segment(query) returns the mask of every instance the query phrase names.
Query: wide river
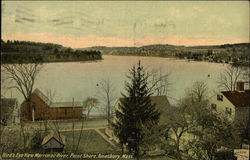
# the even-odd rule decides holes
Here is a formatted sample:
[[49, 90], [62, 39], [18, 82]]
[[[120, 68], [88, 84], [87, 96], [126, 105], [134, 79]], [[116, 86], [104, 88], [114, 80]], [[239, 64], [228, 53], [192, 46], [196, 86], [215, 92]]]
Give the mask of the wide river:
[[[114, 94], [117, 98], [121, 96], [120, 92], [124, 92], [124, 82], [128, 80], [126, 76], [133, 65], [137, 64], [138, 60], [141, 60], [143, 66], [144, 66], [149, 70], [161, 68], [162, 72], [171, 72], [171, 75], [169, 79], [172, 84], [168, 95], [170, 103], [175, 103], [176, 100], [184, 96], [185, 89], [189, 87], [196, 81], [204, 81], [207, 85], [210, 94], [217, 89], [217, 83], [220, 72], [226, 68], [226, 64], [203, 62], [190, 62], [183, 60], [155, 57], [122, 56], [103, 55], [103, 60], [96, 62], [75, 62], [53, 63], [46, 63], [43, 69], [37, 78], [35, 88], [39, 88], [45, 95], [48, 90], [55, 92], [54, 101], [72, 101], [72, 97], [76, 101], [82, 101], [88, 97], [95, 97], [100, 98], [101, 89], [100, 88], [100, 84], [103, 80], [108, 79], [113, 83], [115, 90]], [[20, 104], [23, 100], [21, 95], [13, 89], [8, 91], [2, 90], [2, 94], [6, 97], [13, 97], [18, 98]]]

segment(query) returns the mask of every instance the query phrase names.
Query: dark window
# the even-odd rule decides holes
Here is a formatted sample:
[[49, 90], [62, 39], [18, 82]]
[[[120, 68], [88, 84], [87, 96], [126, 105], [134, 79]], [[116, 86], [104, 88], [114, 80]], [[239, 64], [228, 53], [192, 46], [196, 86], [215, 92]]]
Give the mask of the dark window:
[[211, 109], [216, 111], [217, 109], [217, 105], [215, 104], [211, 104]]
[[65, 115], [67, 115], [67, 109], [65, 109]]
[[217, 95], [217, 100], [219, 101], [223, 101], [223, 95]]

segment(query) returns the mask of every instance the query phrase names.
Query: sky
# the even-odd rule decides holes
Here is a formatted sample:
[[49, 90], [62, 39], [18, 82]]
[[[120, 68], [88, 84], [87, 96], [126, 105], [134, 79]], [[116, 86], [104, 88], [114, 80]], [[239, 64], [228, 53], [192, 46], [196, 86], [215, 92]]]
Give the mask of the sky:
[[249, 1], [243, 1], [169, 1], [80, 1], [2, 1], [1, 28], [2, 36], [2, 40], [20, 40], [55, 43], [74, 48], [81, 48], [93, 46], [139, 46], [151, 44], [166, 44], [192, 46], [193, 45], [213, 45], [229, 43], [240, 43], [249, 42]]

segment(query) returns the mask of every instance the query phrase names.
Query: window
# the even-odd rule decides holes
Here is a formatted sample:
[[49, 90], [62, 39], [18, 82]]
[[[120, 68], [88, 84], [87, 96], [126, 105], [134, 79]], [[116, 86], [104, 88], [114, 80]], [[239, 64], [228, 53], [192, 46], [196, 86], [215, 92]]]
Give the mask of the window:
[[215, 104], [211, 104], [211, 109], [216, 111], [217, 109], [217, 105]]
[[225, 113], [231, 115], [232, 113], [232, 109], [227, 107], [226, 108]]
[[217, 95], [217, 100], [219, 101], [223, 101], [223, 95]]
[[67, 109], [65, 109], [65, 115], [67, 115]]

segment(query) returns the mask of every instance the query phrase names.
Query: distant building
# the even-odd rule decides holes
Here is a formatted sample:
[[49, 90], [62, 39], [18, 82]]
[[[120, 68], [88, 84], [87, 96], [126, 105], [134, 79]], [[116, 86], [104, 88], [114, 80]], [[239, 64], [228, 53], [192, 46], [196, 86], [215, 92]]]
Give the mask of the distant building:
[[42, 146], [45, 150], [47, 152], [63, 152], [64, 148], [66, 144], [66, 137], [60, 133], [55, 132], [51, 132], [51, 133], [44, 137], [44, 138], [41, 145], [42, 145]]
[[1, 125], [12, 125], [16, 124], [20, 122], [19, 109], [18, 103], [17, 99], [11, 98], [2, 98], [1, 96], [0, 116], [0, 119]]
[[218, 93], [210, 98], [210, 104], [211, 110], [213, 110], [219, 113], [221, 113], [227, 116], [232, 120], [246, 118], [248, 119], [249, 118], [250, 98], [250, 90], [245, 90], [244, 87], [244, 83], [242, 82], [238, 82], [237, 85], [237, 89], [234, 91], [223, 91], [219, 93]]
[[54, 120], [73, 119], [82, 119], [83, 115], [83, 107], [82, 102], [57, 102], [55, 103], [50, 101], [39, 89], [35, 89], [31, 96], [29, 106], [26, 101], [23, 102], [21, 106], [21, 120], [27, 120], [31, 121], [40, 120]]

